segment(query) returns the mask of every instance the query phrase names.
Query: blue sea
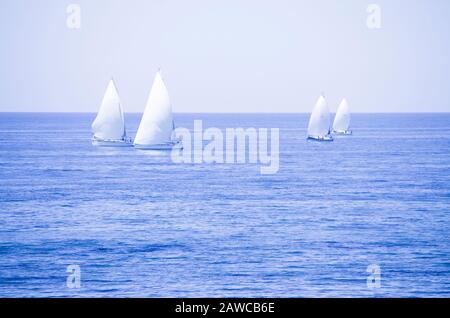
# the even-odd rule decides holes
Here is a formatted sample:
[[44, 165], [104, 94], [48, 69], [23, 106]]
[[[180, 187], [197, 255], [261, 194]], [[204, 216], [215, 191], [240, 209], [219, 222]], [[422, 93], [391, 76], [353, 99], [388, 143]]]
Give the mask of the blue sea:
[[[91, 145], [90, 125], [96, 114], [30, 113], [0, 113], [0, 297], [450, 297], [450, 114], [354, 114], [352, 120], [353, 136], [341, 137], [330, 143], [306, 142], [307, 114], [174, 114], [177, 126], [192, 129], [194, 119], [202, 119], [204, 128], [264, 127], [280, 129], [280, 169], [276, 175], [261, 175], [258, 164], [174, 164], [167, 153], [157, 154], [131, 148], [96, 148]], [[68, 265], [79, 265], [81, 272], [81, 288], [68, 288]], [[379, 289], [367, 284], [369, 265], [376, 265], [381, 269]], [[140, 114], [125, 114], [129, 136], [135, 136]]]

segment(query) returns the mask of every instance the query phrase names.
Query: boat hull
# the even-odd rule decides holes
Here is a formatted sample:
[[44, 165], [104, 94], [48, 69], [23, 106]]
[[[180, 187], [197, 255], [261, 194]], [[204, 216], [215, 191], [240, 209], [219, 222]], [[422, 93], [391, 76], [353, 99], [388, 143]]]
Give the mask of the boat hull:
[[307, 140], [317, 141], [328, 142], [333, 141], [333, 137], [328, 135], [326, 136], [308, 136]]
[[167, 142], [169, 143], [156, 144], [150, 145], [146, 145], [134, 144], [134, 146], [136, 149], [147, 150], [171, 150], [175, 148], [176, 149], [182, 149], [183, 147], [181, 142]]
[[348, 130], [344, 130], [346, 131], [333, 131], [333, 134], [338, 135], [352, 135], [352, 131]]
[[92, 140], [92, 144], [93, 146], [102, 147], [132, 147], [133, 145], [131, 140], [105, 140], [94, 139]]

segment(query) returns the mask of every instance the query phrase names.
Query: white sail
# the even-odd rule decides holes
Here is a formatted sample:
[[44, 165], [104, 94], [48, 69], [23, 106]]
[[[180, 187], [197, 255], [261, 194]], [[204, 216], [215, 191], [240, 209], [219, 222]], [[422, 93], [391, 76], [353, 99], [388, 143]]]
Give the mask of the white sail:
[[97, 115], [97, 116], [92, 124], [92, 130], [95, 139], [104, 140], [121, 140], [125, 138], [126, 134], [123, 111], [122, 110], [118, 93], [113, 80], [111, 80], [104, 95], [102, 103]]
[[155, 77], [145, 110], [141, 120], [134, 142], [135, 145], [154, 145], [167, 143], [172, 141], [173, 119], [171, 106], [168, 91], [162, 79], [160, 72], [158, 71]]
[[340, 104], [336, 113], [336, 114], [333, 125], [333, 130], [337, 132], [344, 132], [349, 130], [350, 122], [351, 117], [349, 107], [346, 99], [344, 98]]
[[330, 125], [330, 117], [329, 110], [324, 97], [320, 96], [311, 115], [308, 128], [308, 137], [318, 138], [323, 137], [329, 135]]

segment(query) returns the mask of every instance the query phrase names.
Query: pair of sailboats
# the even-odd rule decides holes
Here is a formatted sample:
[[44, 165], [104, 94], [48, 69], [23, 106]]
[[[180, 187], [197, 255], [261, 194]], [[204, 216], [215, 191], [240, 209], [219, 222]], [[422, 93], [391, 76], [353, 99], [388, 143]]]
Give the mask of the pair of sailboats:
[[92, 124], [92, 130], [93, 134], [92, 143], [97, 146], [122, 147], [126, 147], [133, 146], [140, 149], [163, 150], [171, 149], [176, 146], [181, 146], [180, 141], [175, 139], [173, 133], [175, 128], [170, 100], [167, 88], [162, 78], [160, 71], [158, 71], [155, 77], [143, 115], [136, 135], [134, 141], [127, 136], [123, 111], [118, 92], [113, 80], [110, 81], [97, 116]]
[[315, 107], [311, 115], [308, 127], [308, 139], [320, 141], [333, 141], [332, 134], [341, 135], [350, 135], [353, 133], [349, 130], [351, 117], [347, 100], [344, 97], [338, 108], [332, 127], [330, 127], [330, 113], [324, 96], [322, 94], [316, 103]]

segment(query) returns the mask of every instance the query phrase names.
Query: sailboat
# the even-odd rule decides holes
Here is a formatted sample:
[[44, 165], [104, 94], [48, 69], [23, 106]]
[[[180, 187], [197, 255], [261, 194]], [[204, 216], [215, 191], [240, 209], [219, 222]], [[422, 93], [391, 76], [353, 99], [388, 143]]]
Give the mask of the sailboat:
[[92, 140], [92, 144], [96, 146], [122, 147], [127, 146], [132, 146], [132, 140], [126, 136], [126, 131], [123, 112], [121, 105], [119, 96], [113, 79], [111, 79], [109, 83], [102, 101], [102, 103], [95, 119], [91, 126], [93, 134]]
[[344, 98], [340, 104], [336, 113], [336, 114], [333, 125], [333, 133], [343, 135], [351, 135], [353, 131], [349, 130], [350, 122], [351, 117], [349, 107], [346, 99]]
[[334, 141], [330, 133], [330, 117], [329, 110], [323, 95], [321, 95], [317, 101], [314, 109], [311, 115], [308, 127], [308, 139], [320, 141]]
[[139, 149], [160, 150], [170, 150], [175, 147], [181, 147], [182, 145], [180, 140], [176, 140], [173, 133], [175, 128], [169, 94], [162, 78], [160, 69], [156, 74], [148, 99], [147, 104], [138, 129], [134, 142], [134, 147]]

